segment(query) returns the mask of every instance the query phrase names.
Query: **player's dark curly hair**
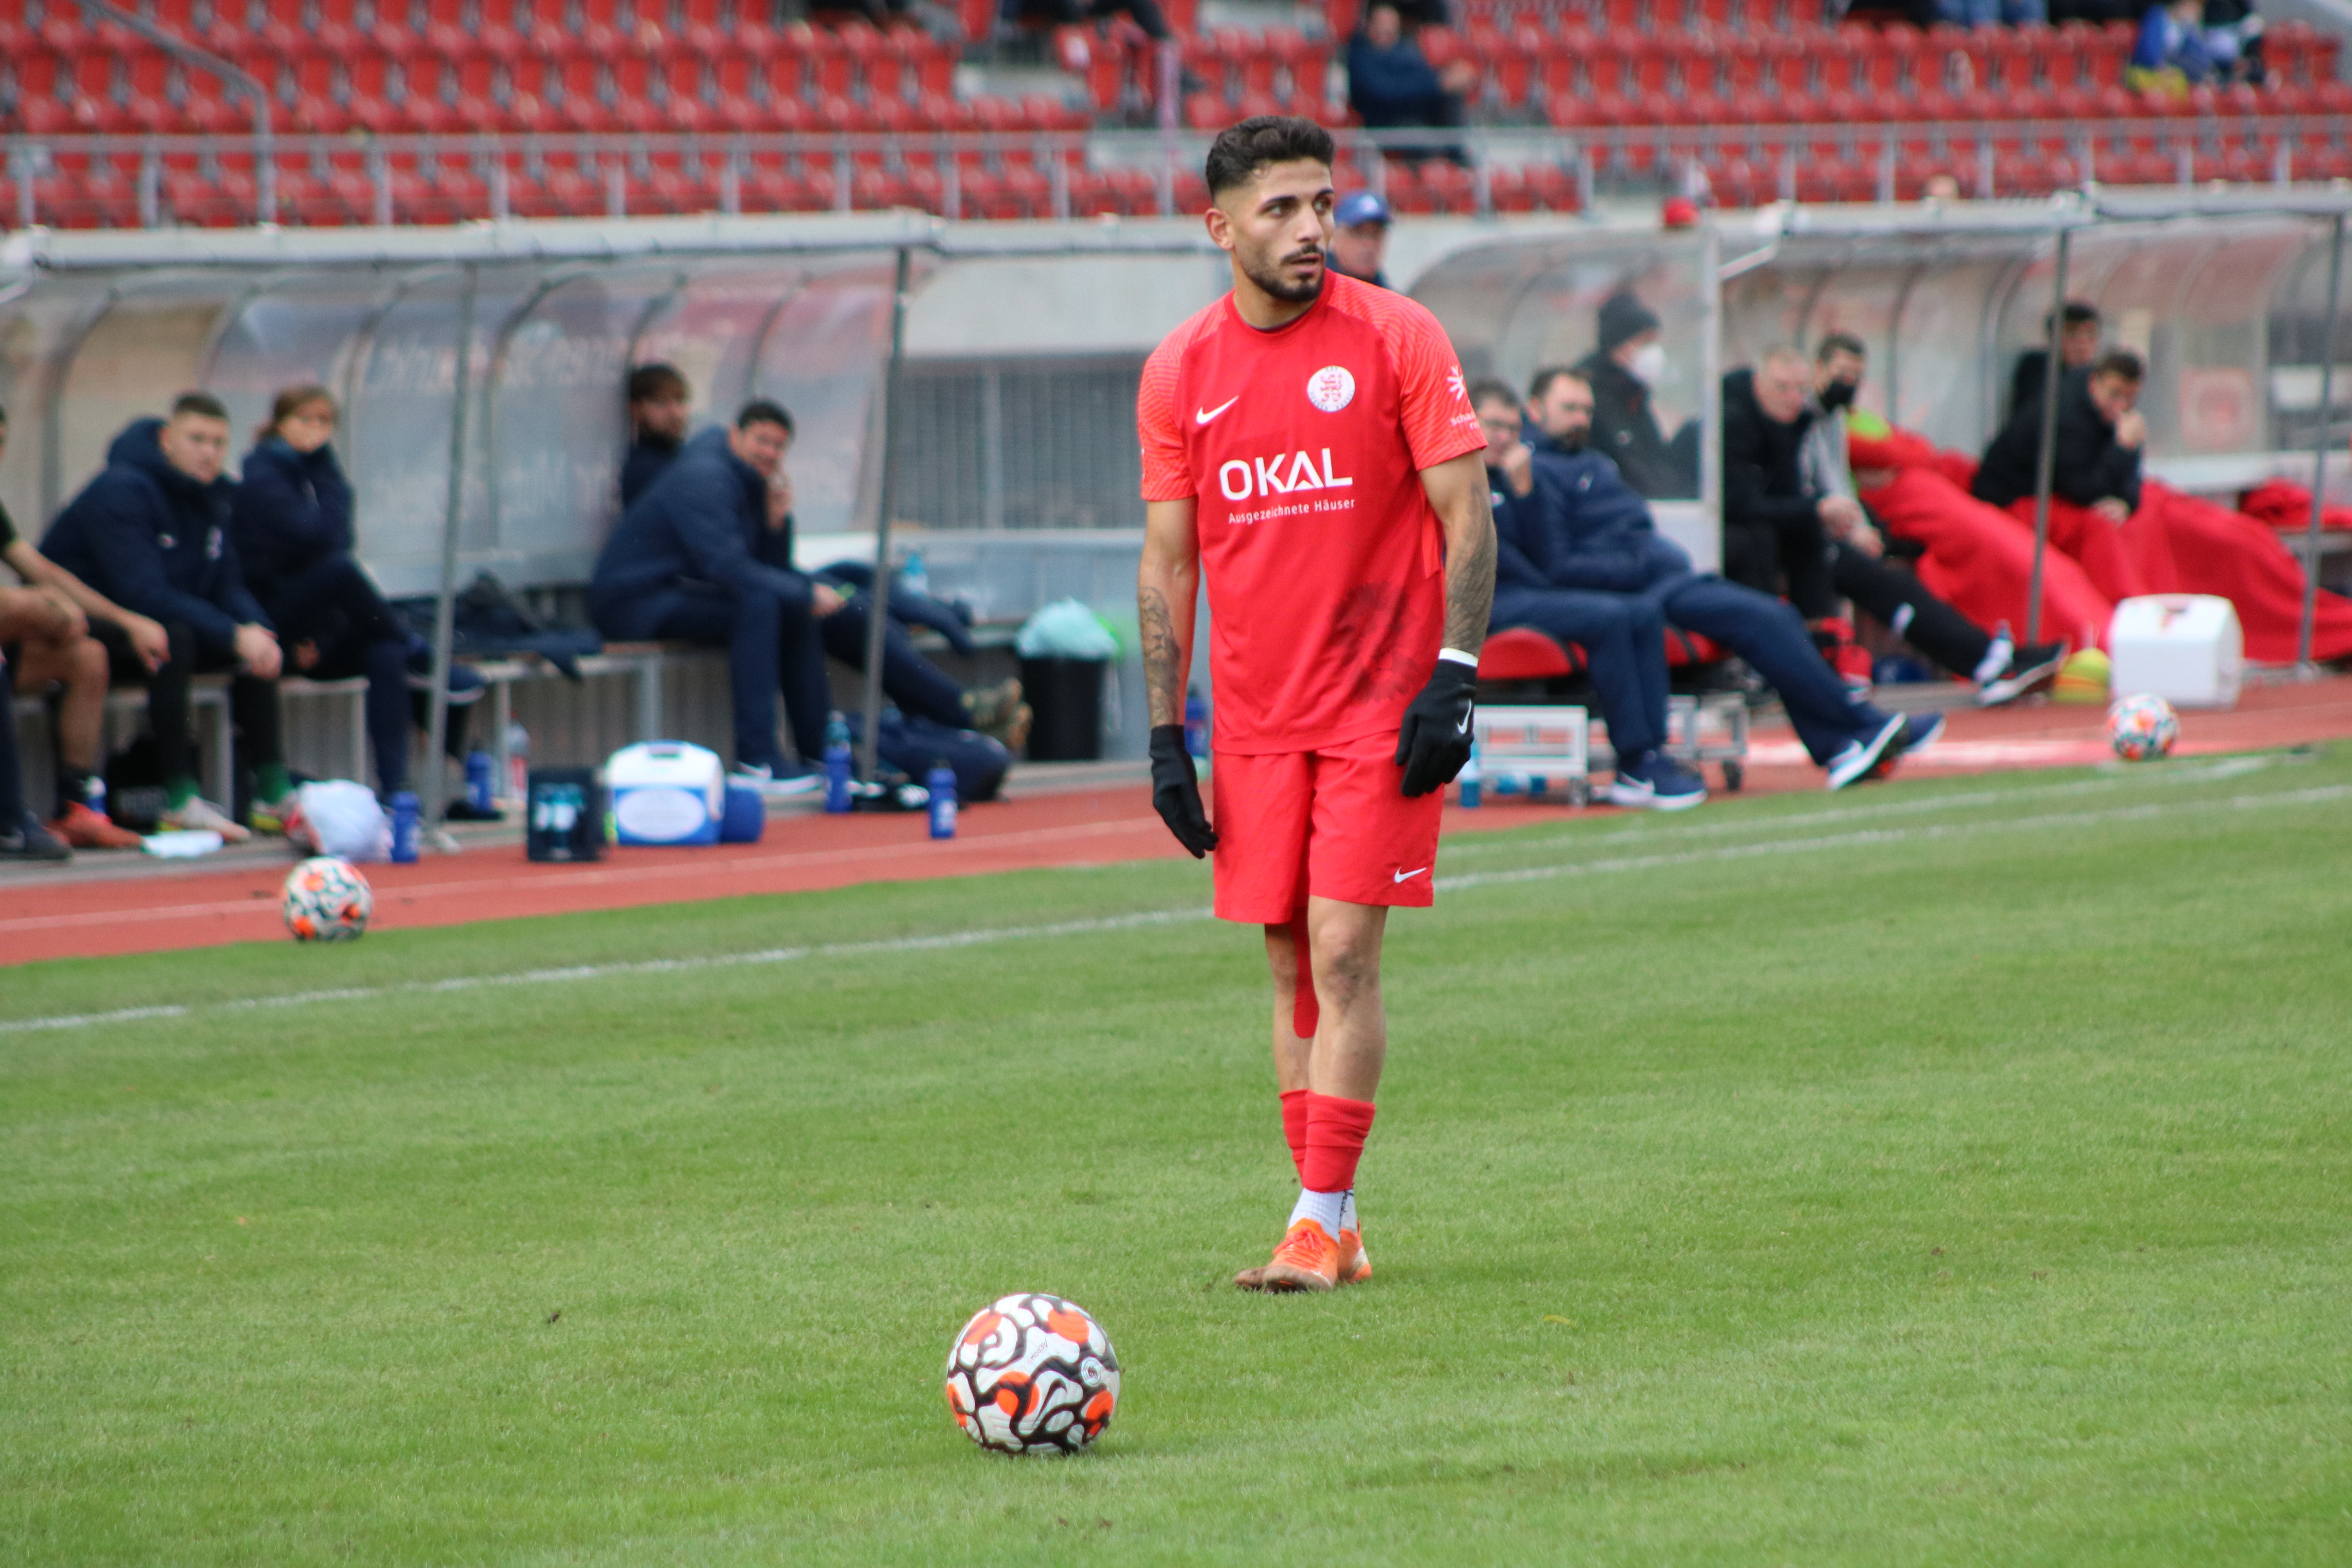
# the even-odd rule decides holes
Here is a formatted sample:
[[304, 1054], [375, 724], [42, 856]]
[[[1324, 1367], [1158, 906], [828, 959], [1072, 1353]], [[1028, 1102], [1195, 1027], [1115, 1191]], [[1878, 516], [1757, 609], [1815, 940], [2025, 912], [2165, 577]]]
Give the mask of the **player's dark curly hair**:
[[1335, 142], [1328, 131], [1307, 119], [1284, 116], [1254, 116], [1232, 125], [1216, 136], [1203, 165], [1205, 180], [1212, 198], [1248, 183], [1259, 171], [1274, 163], [1311, 160], [1329, 166], [1335, 158]]

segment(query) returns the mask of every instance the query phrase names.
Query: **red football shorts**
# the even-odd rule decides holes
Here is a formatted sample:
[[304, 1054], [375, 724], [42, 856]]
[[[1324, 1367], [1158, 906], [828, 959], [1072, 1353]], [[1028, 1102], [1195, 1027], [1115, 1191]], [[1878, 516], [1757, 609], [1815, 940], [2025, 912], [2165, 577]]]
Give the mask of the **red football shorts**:
[[1312, 895], [1361, 905], [1428, 907], [1444, 800], [1442, 790], [1412, 800], [1402, 795], [1394, 734], [1376, 734], [1324, 751], [1256, 755], [1216, 753], [1212, 773], [1213, 822], [1219, 839], [1214, 854], [1215, 915], [1228, 921], [1269, 924], [1287, 923]]

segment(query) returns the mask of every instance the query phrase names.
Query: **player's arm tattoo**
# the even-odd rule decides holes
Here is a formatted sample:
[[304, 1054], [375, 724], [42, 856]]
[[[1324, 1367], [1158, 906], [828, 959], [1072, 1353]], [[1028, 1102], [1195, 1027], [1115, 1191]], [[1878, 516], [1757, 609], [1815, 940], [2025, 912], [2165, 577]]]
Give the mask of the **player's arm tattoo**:
[[1445, 535], [1446, 597], [1444, 646], [1474, 654], [1480, 649], [1489, 626], [1494, 592], [1497, 546], [1482, 455], [1474, 451], [1423, 472], [1423, 480]]
[[1153, 726], [1183, 722], [1185, 691], [1199, 576], [1199, 562], [1194, 500], [1148, 502], [1145, 537], [1138, 579], [1139, 627], [1146, 681], [1149, 723]]
[[1142, 658], [1145, 669], [1149, 711], [1153, 723], [1181, 722], [1183, 710], [1181, 691], [1183, 651], [1178, 643], [1165, 595], [1155, 586], [1139, 589], [1139, 614]]

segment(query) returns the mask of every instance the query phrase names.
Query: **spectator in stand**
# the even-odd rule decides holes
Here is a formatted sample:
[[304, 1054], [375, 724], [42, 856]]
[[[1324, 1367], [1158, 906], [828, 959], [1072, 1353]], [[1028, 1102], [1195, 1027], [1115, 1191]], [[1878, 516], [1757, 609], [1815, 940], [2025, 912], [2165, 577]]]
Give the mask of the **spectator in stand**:
[[[2068, 371], [2061, 382], [2053, 452], [2053, 495], [2084, 507], [2120, 527], [2139, 505], [2141, 456], [2147, 430], [2137, 405], [2145, 369], [2137, 354], [2119, 349], [2107, 353], [2087, 369]], [[1971, 488], [1976, 498], [2001, 509], [2035, 496], [2042, 421], [2041, 398], [2019, 407], [1986, 449]]]
[[[1697, 424], [1690, 420], [1670, 443], [1657, 421], [1652, 392], [1669, 368], [1659, 318], [1628, 288], [1612, 294], [1599, 310], [1597, 349], [1574, 366], [1574, 373], [1591, 387], [1596, 405], [1591, 422], [1592, 446], [1611, 458], [1627, 483], [1646, 499], [1685, 499], [1697, 496]], [[1540, 424], [1542, 393], [1534, 394]]]
[[2210, 81], [2215, 74], [2214, 62], [2207, 49], [2204, 22], [2205, 0], [2168, 0], [2148, 6], [2142, 18], [2137, 44], [2126, 74], [2126, 84], [2138, 90], [2182, 97], [2190, 87]]
[[1732, 371], [1724, 381], [1724, 547], [1727, 576], [1760, 592], [1776, 593], [1785, 574], [1787, 595], [1810, 623], [1843, 618], [1846, 599], [1875, 616], [1944, 668], [1975, 681], [1982, 703], [2010, 701], [2053, 678], [2067, 650], [2057, 644], [2015, 649], [2006, 628], [1990, 635], [1885, 558], [1887, 541], [1857, 498], [1845, 452], [1844, 415], [1859, 388], [1865, 364], [1862, 343], [1846, 333], [1826, 337], [1811, 365], [1790, 348], [1768, 350], [1759, 368]]
[[[1587, 670], [1617, 762], [1606, 798], [1619, 805], [1678, 811], [1705, 802], [1706, 789], [1698, 775], [1664, 754], [1667, 691], [1663, 614], [1653, 600], [1627, 593], [1561, 585], [1564, 580], [1591, 575], [1560, 522], [1575, 513], [1575, 495], [1559, 493], [1585, 476], [1569, 477], [1528, 443], [1518, 396], [1499, 380], [1473, 384], [1470, 397], [1487, 445], [1486, 458], [1497, 538], [1496, 582], [1491, 627], [1525, 626], [1585, 650]], [[1567, 395], [1589, 411], [1591, 393], [1570, 376]]]
[[682, 374], [670, 364], [656, 362], [632, 369], [626, 383], [632, 440], [620, 474], [621, 503], [625, 510], [637, 500], [677, 453], [688, 435], [691, 389]]
[[[1349, 105], [1367, 129], [1381, 130], [1426, 126], [1456, 128], [1465, 122], [1463, 97], [1476, 82], [1476, 67], [1467, 59], [1454, 60], [1442, 71], [1432, 66], [1416, 41], [1406, 34], [1398, 5], [1385, 0], [1370, 7], [1358, 32], [1349, 40], [1346, 55]], [[1402, 157], [1458, 156], [1458, 148], [1391, 147], [1387, 152]]]
[[[2098, 358], [2102, 327], [2100, 311], [2085, 300], [2068, 300], [2061, 311], [2060, 350], [2063, 371], [2086, 368]], [[2048, 348], [2039, 346], [2023, 351], [2013, 370], [2007, 409], [2011, 414], [2042, 396], [2047, 371]], [[2045, 341], [2049, 323], [2044, 321]]]
[[245, 582], [229, 526], [232, 485], [223, 476], [231, 437], [226, 409], [210, 395], [193, 391], [176, 400], [168, 420], [135, 420], [110, 445], [107, 467], [53, 521], [43, 542], [43, 554], [123, 608], [163, 625], [168, 657], [152, 665], [128, 627], [109, 619], [92, 622], [92, 630], [108, 647], [115, 679], [147, 685], [150, 721], [167, 797], [162, 826], [171, 829], [215, 831], [232, 843], [250, 836], [226, 810], [199, 796], [189, 719], [192, 678], [200, 671], [230, 673], [229, 706], [241, 757], [250, 760], [254, 774], [253, 825], [266, 832], [281, 832], [294, 795], [281, 753], [278, 685], [283, 657], [273, 626]]
[[[103, 709], [110, 679], [108, 650], [89, 630], [92, 616], [135, 624], [142, 656], [158, 662], [167, 648], [162, 626], [127, 613], [45, 557], [16, 531], [11, 517], [0, 507], [0, 557], [25, 585], [0, 588], [0, 665], [13, 673], [13, 681], [0, 679], [0, 697], [13, 694], [48, 696], [52, 730], [54, 810], [47, 830], [68, 847], [79, 848], [136, 848], [141, 839], [102, 815]], [[4, 763], [9, 785], [16, 783], [14, 719], [5, 723], [11, 750]], [[0, 826], [16, 832], [16, 815], [0, 801]], [[0, 408], [0, 453], [5, 453], [7, 431], [5, 411]]]
[[[1658, 534], [1647, 505], [1601, 452], [1587, 448], [1594, 399], [1591, 387], [1571, 372], [1549, 384], [1557, 416], [1548, 446], [1535, 454], [1536, 500], [1542, 537], [1531, 536], [1523, 518], [1517, 537], [1535, 540], [1541, 574], [1556, 588], [1600, 592], [1635, 601], [1634, 613], [1654, 615], [1653, 625], [1680, 627], [1725, 644], [1778, 691], [1800, 738], [1834, 790], [1871, 776], [1900, 752], [1926, 744], [1940, 733], [1940, 717], [1905, 720], [1881, 712], [1851, 692], [1818, 652], [1801, 619], [1789, 604], [1709, 574], [1696, 574], [1682, 549]], [[1665, 680], [1662, 636], [1643, 626], [1632, 634], [1646, 699], [1663, 715]], [[1656, 649], [1654, 664], [1642, 650]]]
[[[366, 678], [365, 718], [382, 795], [387, 800], [406, 788], [410, 729], [428, 721], [433, 649], [393, 612], [353, 554], [353, 493], [331, 445], [339, 415], [331, 393], [323, 385], [307, 384], [281, 390], [243, 466], [231, 507], [231, 531], [247, 585], [270, 616], [293, 672], [321, 681]], [[466, 711], [485, 690], [480, 676], [465, 666], [453, 666], [449, 673], [451, 721], [445, 730], [449, 756], [465, 755]], [[459, 793], [449, 802], [448, 816], [468, 820], [481, 816]]]
[[[1173, 36], [1157, 0], [1019, 0], [1018, 14], [1024, 21], [1049, 26], [1074, 27], [1124, 13], [1131, 18], [1138, 29], [1155, 41], [1169, 39]], [[1083, 69], [1084, 58], [1074, 62]]]
[[2049, 18], [2047, 0], [1935, 0], [1935, 20], [1969, 28], [1987, 28], [2001, 25], [2013, 26], [2046, 24]]
[[1347, 276], [1384, 288], [1390, 287], [1384, 273], [1385, 249], [1393, 216], [1382, 197], [1370, 191], [1357, 191], [1341, 197], [1333, 211], [1333, 236], [1328, 259], [1332, 268]]
[[2206, 52], [2213, 62], [2218, 79], [2261, 85], [2267, 77], [2263, 56], [2263, 22], [2249, 0], [2207, 0], [2203, 7], [2202, 25]]

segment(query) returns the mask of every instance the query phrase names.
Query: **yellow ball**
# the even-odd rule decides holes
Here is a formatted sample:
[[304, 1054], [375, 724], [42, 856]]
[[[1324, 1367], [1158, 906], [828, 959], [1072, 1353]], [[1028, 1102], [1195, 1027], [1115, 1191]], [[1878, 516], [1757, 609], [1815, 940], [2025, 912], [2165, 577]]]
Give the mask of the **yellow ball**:
[[2110, 679], [2110, 662], [2107, 655], [2095, 647], [2081, 649], [2067, 659], [2055, 680], [2053, 694], [2059, 703], [2104, 704], [2108, 700]]

